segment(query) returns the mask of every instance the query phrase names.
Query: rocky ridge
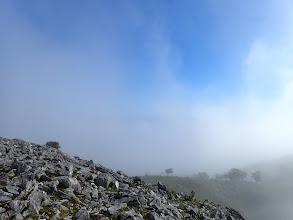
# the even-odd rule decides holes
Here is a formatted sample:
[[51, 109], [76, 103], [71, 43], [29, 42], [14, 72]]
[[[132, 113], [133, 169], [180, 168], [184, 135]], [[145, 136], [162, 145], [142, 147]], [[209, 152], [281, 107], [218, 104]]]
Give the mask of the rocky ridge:
[[230, 208], [221, 206], [208, 201], [199, 201], [195, 199], [193, 194], [189, 195], [170, 191], [161, 183], [153, 185], [145, 183], [138, 177], [131, 178], [121, 171], [115, 172], [91, 161], [85, 160], [78, 157], [72, 157], [62, 152], [57, 142], [49, 142], [45, 145], [40, 145], [17, 139], [0, 138], [0, 219], [83, 219], [152, 219], [156, 220], [163, 219], [207, 219], [240, 220], [244, 219], [238, 212]]

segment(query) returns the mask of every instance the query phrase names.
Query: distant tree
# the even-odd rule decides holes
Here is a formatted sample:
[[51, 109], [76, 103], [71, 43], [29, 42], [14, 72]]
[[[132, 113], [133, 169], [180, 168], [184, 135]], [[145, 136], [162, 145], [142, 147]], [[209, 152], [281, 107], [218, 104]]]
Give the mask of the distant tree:
[[261, 181], [261, 172], [260, 171], [256, 171], [252, 173], [251, 176], [257, 184], [259, 182]]
[[167, 175], [168, 177], [168, 175], [173, 173], [173, 168], [169, 168], [165, 170], [165, 171]]
[[48, 146], [58, 149], [60, 149], [60, 147], [59, 142], [53, 141], [49, 141], [45, 144]]
[[219, 181], [223, 181], [224, 180], [227, 178], [225, 174], [216, 174], [215, 176], [215, 180]]
[[204, 180], [208, 180], [209, 179], [209, 175], [205, 172], [199, 172], [197, 175], [198, 178]]
[[243, 181], [243, 178], [244, 180], [247, 176], [247, 173], [244, 171], [239, 169], [233, 168], [232, 169], [228, 171], [229, 172], [225, 174], [226, 177], [232, 181]]

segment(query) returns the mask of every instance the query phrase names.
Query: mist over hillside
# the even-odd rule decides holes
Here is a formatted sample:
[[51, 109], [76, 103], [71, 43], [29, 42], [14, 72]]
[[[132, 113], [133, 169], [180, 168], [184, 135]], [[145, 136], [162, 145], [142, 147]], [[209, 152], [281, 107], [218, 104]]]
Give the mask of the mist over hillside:
[[240, 211], [245, 219], [255, 220], [262, 219], [274, 220], [277, 219], [289, 219], [293, 218], [292, 210], [293, 200], [293, 191], [292, 187], [293, 183], [293, 155], [287, 155], [287, 156], [274, 160], [260, 162], [242, 169], [232, 168], [224, 173], [219, 173], [215, 175], [210, 175], [205, 172], [196, 173], [188, 177], [178, 176], [174, 169], [174, 173], [168, 176], [167, 173], [160, 175], [145, 175], [141, 177], [146, 181], [152, 183], [159, 181], [165, 184], [172, 189], [176, 191], [183, 191], [187, 193], [195, 191], [195, 197], [201, 200], [207, 199], [227, 206], [231, 206]]

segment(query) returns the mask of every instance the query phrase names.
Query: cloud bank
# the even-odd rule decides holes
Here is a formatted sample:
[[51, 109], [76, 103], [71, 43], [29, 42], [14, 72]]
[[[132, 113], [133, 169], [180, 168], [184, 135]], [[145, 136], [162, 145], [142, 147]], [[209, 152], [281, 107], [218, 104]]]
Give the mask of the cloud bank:
[[[291, 16], [285, 7], [274, 7], [282, 16], [276, 17], [278, 28], [274, 26], [282, 35], [273, 35], [256, 36], [247, 48], [242, 60], [239, 60], [239, 72], [235, 73], [242, 80], [237, 91], [222, 91], [212, 83], [202, 86], [205, 89], [191, 88], [178, 79], [180, 68], [184, 63], [183, 56], [174, 44], [165, 24], [159, 18], [149, 19], [142, 11], [139, 5], [123, 8], [129, 17], [122, 22], [108, 11], [99, 16], [105, 16], [103, 21], [88, 23], [88, 18], [81, 18], [71, 31], [75, 33], [71, 41], [56, 40], [53, 33], [41, 30], [19, 9], [11, 3], [1, 2], [0, 13], [0, 26], [3, 32], [0, 37], [1, 104], [0, 121], [0, 135], [12, 138], [16, 137], [31, 141], [43, 143], [49, 140], [59, 140], [64, 151], [72, 155], [78, 155], [102, 164], [115, 170], [122, 169], [131, 174], [143, 174], [147, 172], [157, 174], [172, 166], [176, 174], [191, 174], [199, 171], [220, 172], [235, 167], [241, 167], [259, 160], [275, 158], [292, 152], [293, 139], [291, 133], [293, 126], [293, 68], [291, 63], [293, 49]], [[119, 24], [128, 30], [146, 30], [140, 50], [136, 51], [134, 45], [128, 42], [129, 38], [120, 33]], [[143, 62], [131, 55], [137, 52], [143, 57]], [[124, 50], [128, 46], [134, 48], [130, 51]], [[93, 32], [94, 26], [99, 31]]]

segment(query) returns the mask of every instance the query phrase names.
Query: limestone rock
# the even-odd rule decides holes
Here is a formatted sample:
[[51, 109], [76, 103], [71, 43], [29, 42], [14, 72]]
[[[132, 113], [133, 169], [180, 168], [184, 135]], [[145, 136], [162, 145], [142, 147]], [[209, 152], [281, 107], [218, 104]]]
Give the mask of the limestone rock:
[[94, 181], [94, 183], [98, 186], [108, 187], [111, 185], [109, 184], [114, 184], [115, 182], [115, 180], [111, 174], [105, 173], [100, 173]]

